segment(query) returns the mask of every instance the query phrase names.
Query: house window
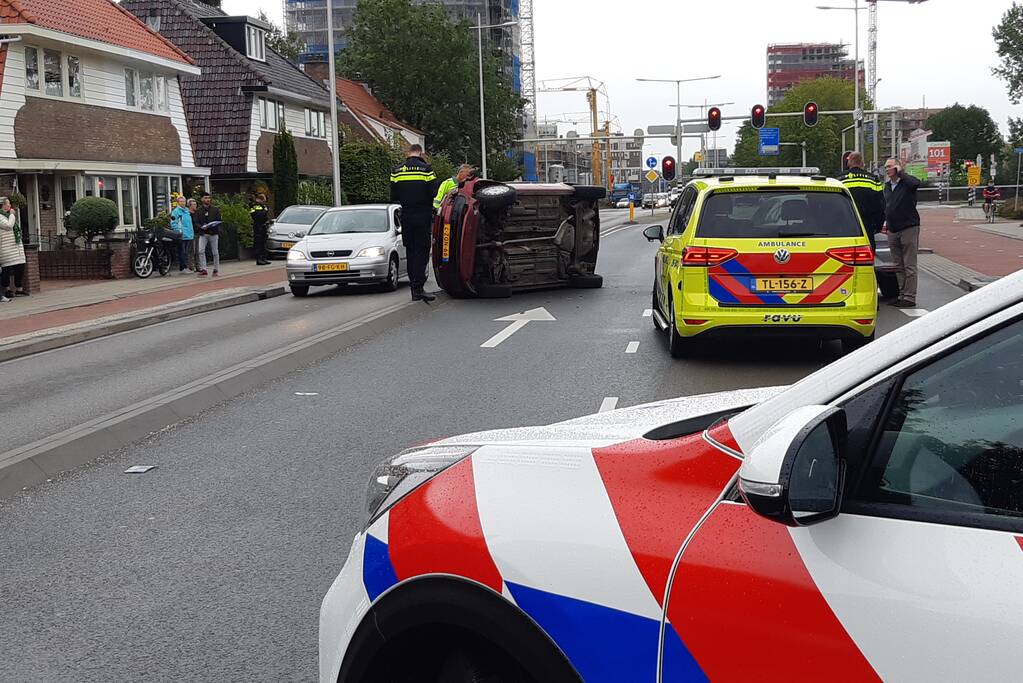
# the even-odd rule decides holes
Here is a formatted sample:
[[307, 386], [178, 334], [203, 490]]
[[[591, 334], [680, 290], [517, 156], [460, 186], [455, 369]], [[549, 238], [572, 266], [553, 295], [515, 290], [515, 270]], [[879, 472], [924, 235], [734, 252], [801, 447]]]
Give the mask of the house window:
[[27, 47], [25, 51], [26, 71], [26, 89], [37, 91], [39, 90], [39, 78], [38, 49], [31, 47]]
[[67, 75], [68, 93], [70, 97], [80, 98], [82, 94], [81, 81], [81, 64], [80, 60], [77, 56], [67, 55]]
[[167, 99], [166, 94], [167, 88], [165, 76], [155, 75], [151, 72], [144, 72], [129, 68], [125, 68], [125, 102], [128, 107], [141, 109], [145, 111], [167, 112]]
[[254, 26], [246, 26], [246, 52], [248, 57], [256, 60], [265, 61], [265, 31]]
[[284, 130], [286, 128], [285, 119], [285, 106], [283, 103], [259, 97], [260, 127], [265, 130], [274, 131]]
[[61, 53], [57, 51], [47, 49], [43, 51], [44, 57], [44, 71], [45, 93], [47, 95], [58, 97], [63, 97], [63, 77], [61, 65]]
[[117, 205], [120, 218], [120, 227], [130, 227], [135, 225], [135, 189], [133, 176], [85, 176], [84, 188], [86, 196], [97, 196], [109, 199]]
[[307, 109], [305, 109], [306, 132], [307, 136], [324, 138], [328, 136], [325, 125], [325, 117], [324, 112]]

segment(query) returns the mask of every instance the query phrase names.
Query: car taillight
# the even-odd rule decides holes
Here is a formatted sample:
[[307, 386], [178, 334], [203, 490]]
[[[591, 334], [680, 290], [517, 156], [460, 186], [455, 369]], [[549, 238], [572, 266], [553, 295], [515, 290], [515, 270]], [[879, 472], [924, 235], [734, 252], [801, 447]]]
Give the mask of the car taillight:
[[872, 250], [869, 246], [857, 246], [855, 247], [844, 247], [828, 249], [826, 253], [828, 256], [846, 265], [872, 265], [874, 261], [874, 254]]
[[738, 252], [734, 249], [710, 247], [686, 247], [683, 252], [682, 262], [683, 266], [712, 266], [721, 264], [737, 256]]

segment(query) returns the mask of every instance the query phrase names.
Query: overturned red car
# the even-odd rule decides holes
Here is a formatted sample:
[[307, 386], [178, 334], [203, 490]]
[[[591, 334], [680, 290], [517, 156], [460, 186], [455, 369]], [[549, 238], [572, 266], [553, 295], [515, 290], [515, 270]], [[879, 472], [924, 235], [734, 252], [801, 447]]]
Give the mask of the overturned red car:
[[606, 194], [604, 187], [561, 184], [504, 183], [475, 178], [465, 182], [443, 200], [433, 226], [433, 265], [437, 283], [450, 295], [461, 298], [481, 297], [496, 298], [512, 296], [513, 291], [560, 286], [579, 288], [600, 288], [604, 279], [595, 273], [600, 231], [599, 202]]

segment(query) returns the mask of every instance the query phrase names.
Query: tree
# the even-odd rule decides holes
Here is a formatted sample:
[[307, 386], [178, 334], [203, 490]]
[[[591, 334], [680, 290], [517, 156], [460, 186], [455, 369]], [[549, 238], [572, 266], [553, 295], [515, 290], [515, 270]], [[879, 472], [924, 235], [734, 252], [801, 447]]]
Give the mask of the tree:
[[283, 130], [275, 136], [273, 151], [273, 177], [272, 181], [273, 205], [276, 214], [280, 214], [284, 209], [297, 203], [298, 185], [298, 162], [292, 134], [288, 130]]
[[[454, 22], [439, 3], [414, 4], [412, 0], [359, 0], [353, 21], [346, 31], [348, 43], [339, 60], [339, 72], [348, 77], [367, 82], [377, 97], [402, 120], [426, 132], [430, 152], [444, 152], [453, 161], [465, 160], [480, 165], [480, 124], [477, 48], [474, 30], [465, 22]], [[524, 101], [513, 89], [500, 56], [491, 50], [484, 50], [484, 93], [487, 121], [488, 162], [491, 154], [505, 152], [522, 130], [520, 123]]]
[[[781, 142], [807, 143], [807, 164], [818, 167], [827, 175], [841, 174], [841, 158], [843, 153], [842, 130], [852, 125], [852, 115], [821, 115], [816, 126], [807, 128], [800, 117], [767, 118], [767, 126], [780, 128]], [[769, 109], [768, 113], [801, 112], [808, 101], [816, 102], [820, 111], [850, 110], [854, 108], [854, 84], [850, 81], [832, 78], [822, 78], [800, 83], [788, 91], [782, 101]], [[802, 165], [802, 154], [799, 146], [782, 146], [780, 156], [761, 157], [758, 153], [758, 132], [747, 120], [738, 131], [733, 163], [737, 167], [798, 166]], [[854, 132], [850, 129], [845, 136], [848, 150], [854, 146]], [[864, 151], [865, 159], [872, 159], [873, 143], [866, 142]], [[871, 109], [871, 103], [865, 99], [860, 102], [864, 109]]]
[[297, 62], [300, 55], [306, 48], [306, 44], [297, 31], [284, 29], [271, 20], [264, 11], [260, 10], [258, 18], [272, 27], [266, 38], [267, 45], [282, 56], [292, 62]]
[[996, 45], [996, 51], [1001, 61], [1001, 65], [991, 70], [994, 74], [1007, 82], [1009, 97], [1014, 104], [1019, 104], [1023, 96], [1023, 5], [1013, 2], [1012, 6], [1005, 13], [1000, 24], [993, 29], [993, 35]]
[[390, 175], [393, 168], [401, 163], [402, 159], [401, 153], [393, 147], [373, 142], [352, 141], [343, 145], [340, 150], [340, 168], [341, 182], [346, 199], [352, 204], [377, 203], [388, 202], [390, 198]]
[[1003, 143], [997, 126], [986, 109], [973, 105], [965, 107], [957, 103], [928, 118], [926, 127], [932, 131], [931, 140], [950, 142], [954, 159], [965, 160], [973, 159], [979, 154], [983, 157], [986, 168], [991, 154], [1001, 155]]

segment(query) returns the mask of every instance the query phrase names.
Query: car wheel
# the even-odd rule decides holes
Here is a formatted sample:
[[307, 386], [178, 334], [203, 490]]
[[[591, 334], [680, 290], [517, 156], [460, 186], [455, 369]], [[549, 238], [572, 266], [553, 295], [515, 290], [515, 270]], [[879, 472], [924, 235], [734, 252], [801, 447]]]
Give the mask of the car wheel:
[[567, 284], [570, 288], [589, 289], [597, 289], [602, 287], [603, 281], [603, 277], [599, 275], [574, 275], [568, 277]]
[[485, 210], [493, 210], [509, 207], [517, 201], [517, 193], [515, 189], [506, 185], [489, 185], [476, 190], [475, 197], [481, 208]]
[[873, 333], [868, 337], [862, 337], [842, 339], [841, 343], [843, 354], [849, 354], [867, 345], [875, 339], [875, 333]]
[[900, 294], [897, 276], [892, 273], [877, 273], [876, 277], [881, 294], [884, 298], [897, 298]]
[[303, 285], [290, 285], [290, 290], [293, 295], [297, 297], [304, 297], [308, 295], [309, 291], [309, 286]]
[[574, 187], [574, 192], [573, 196], [577, 199], [588, 200], [598, 200], [602, 199], [606, 196], [607, 192], [605, 188], [601, 186], [578, 185]]
[[382, 289], [388, 292], [393, 292], [398, 289], [399, 279], [399, 264], [397, 256], [392, 256], [390, 260], [387, 279], [385, 281], [382, 285]]
[[676, 315], [673, 300], [669, 299], [669, 327], [668, 332], [669, 338], [668, 343], [670, 355], [674, 358], [683, 358], [687, 356], [691, 353], [694, 341], [680, 335], [678, 331]]

